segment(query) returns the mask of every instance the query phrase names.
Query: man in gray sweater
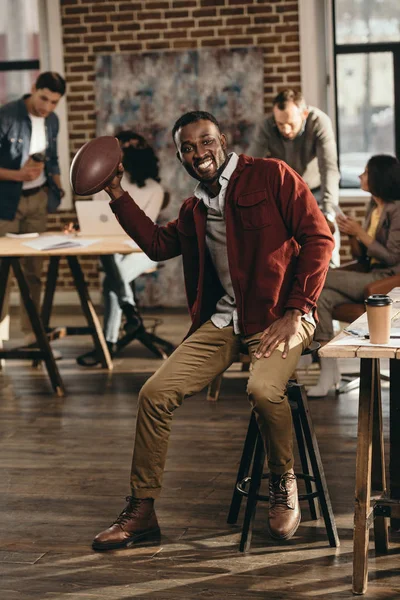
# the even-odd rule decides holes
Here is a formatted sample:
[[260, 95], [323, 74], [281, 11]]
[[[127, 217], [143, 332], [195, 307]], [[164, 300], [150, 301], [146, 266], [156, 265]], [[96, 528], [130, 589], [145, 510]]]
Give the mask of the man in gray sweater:
[[333, 261], [335, 265], [339, 264], [339, 252], [340, 240], [335, 222], [335, 206], [339, 205], [339, 181], [340, 177], [337, 158], [337, 150], [331, 120], [325, 113], [318, 109], [307, 105], [302, 94], [291, 89], [285, 89], [276, 96], [273, 102], [273, 114], [262, 121], [258, 129], [255, 138], [247, 152], [250, 156], [266, 158], [276, 158], [284, 161], [302, 177], [316, 198], [321, 209], [335, 238], [336, 246], [333, 256]]

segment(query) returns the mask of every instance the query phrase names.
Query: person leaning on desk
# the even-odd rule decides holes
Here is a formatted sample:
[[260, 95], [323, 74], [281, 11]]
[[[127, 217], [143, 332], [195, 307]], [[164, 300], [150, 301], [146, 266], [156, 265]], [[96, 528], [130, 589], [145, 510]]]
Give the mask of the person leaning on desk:
[[[332, 312], [337, 305], [350, 302], [359, 303], [364, 301], [363, 288], [374, 281], [400, 273], [400, 163], [395, 157], [388, 155], [374, 155], [368, 162], [364, 171], [360, 176], [361, 189], [371, 193], [372, 197], [368, 208], [363, 227], [354, 219], [338, 214], [337, 221], [340, 232], [349, 236], [353, 257], [358, 260], [354, 265], [354, 269], [330, 269], [322, 292], [317, 303], [319, 319], [314, 338], [323, 344], [334, 338]], [[326, 396], [329, 390], [341, 380], [336, 358], [321, 357], [321, 372], [317, 385], [309, 388], [308, 397], [319, 397]]]

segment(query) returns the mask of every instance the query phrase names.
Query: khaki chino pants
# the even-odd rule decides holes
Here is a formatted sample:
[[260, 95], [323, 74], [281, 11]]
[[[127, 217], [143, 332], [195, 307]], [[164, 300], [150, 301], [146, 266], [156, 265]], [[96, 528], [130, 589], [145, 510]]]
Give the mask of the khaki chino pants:
[[[47, 222], [47, 193], [43, 188], [35, 194], [26, 197], [21, 195], [17, 210], [15, 217], [12, 221], [0, 220], [0, 238], [7, 233], [16, 233], [16, 234], [37, 232], [41, 233], [46, 230]], [[41, 275], [43, 260], [38, 257], [25, 257], [21, 262], [31, 293], [33, 301], [38, 309], [40, 305], [41, 283]], [[24, 334], [30, 333], [32, 330], [28, 316], [21, 302], [20, 304], [21, 322], [21, 329]], [[1, 317], [1, 321], [6, 318], [9, 312], [9, 298], [11, 287], [11, 275], [9, 276]]]
[[232, 325], [220, 330], [209, 320], [183, 342], [144, 385], [140, 392], [131, 475], [132, 494], [139, 498], [156, 497], [160, 494], [173, 413], [185, 399], [200, 391], [219, 374], [225, 371], [238, 356], [241, 340], [248, 346], [252, 364], [247, 389], [250, 403], [255, 412], [266, 449], [269, 467], [272, 473], [283, 474], [293, 467], [292, 416], [286, 393], [286, 386], [304, 349], [311, 343], [315, 327], [303, 319], [299, 333], [292, 339], [287, 359], [282, 359], [283, 343], [267, 358], [255, 359], [254, 354], [259, 343], [261, 333], [250, 336], [242, 337], [234, 334]]

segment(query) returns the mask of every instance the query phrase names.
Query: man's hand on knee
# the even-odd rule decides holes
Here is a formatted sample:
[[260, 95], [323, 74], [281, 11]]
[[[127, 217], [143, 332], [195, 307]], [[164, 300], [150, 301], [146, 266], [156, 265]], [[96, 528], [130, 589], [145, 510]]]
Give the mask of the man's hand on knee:
[[284, 349], [282, 355], [283, 359], [287, 357], [289, 350], [290, 341], [300, 330], [302, 312], [296, 309], [287, 310], [283, 317], [277, 320], [262, 333], [260, 341], [255, 353], [255, 358], [269, 357], [279, 344], [284, 343]]

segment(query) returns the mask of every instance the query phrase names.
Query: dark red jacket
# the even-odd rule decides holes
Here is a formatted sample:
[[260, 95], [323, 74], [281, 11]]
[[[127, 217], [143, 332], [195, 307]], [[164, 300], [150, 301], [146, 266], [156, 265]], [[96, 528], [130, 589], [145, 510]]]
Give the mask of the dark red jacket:
[[[231, 277], [236, 299], [240, 330], [245, 335], [257, 333], [267, 328], [289, 308], [296, 308], [306, 313], [313, 309], [323, 286], [334, 244], [333, 239], [325, 220], [313, 196], [302, 179], [282, 161], [271, 159], [256, 159], [241, 154], [237, 167], [229, 180], [225, 201], [225, 211], [228, 257]], [[111, 207], [122, 226], [152, 260], [162, 261], [182, 254], [187, 299], [192, 321], [191, 333], [214, 314], [217, 301], [225, 292], [219, 281], [206, 246], [206, 226], [207, 210], [203, 202], [193, 196], [184, 201], [177, 219], [164, 226], [155, 225], [136, 204], [126, 192], [119, 198], [111, 202]]]

